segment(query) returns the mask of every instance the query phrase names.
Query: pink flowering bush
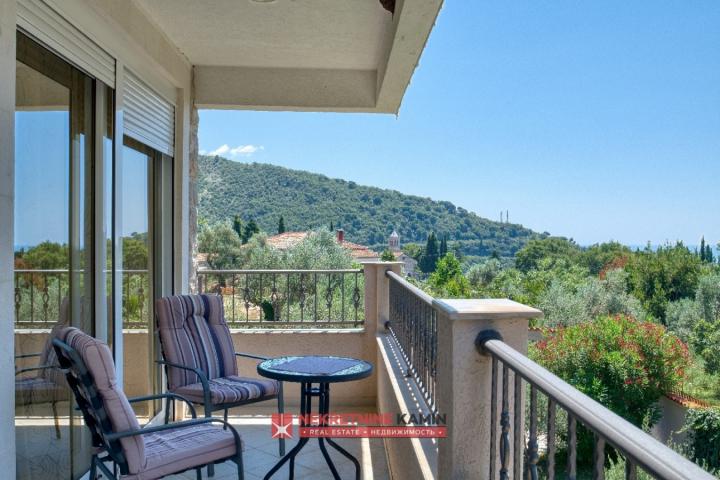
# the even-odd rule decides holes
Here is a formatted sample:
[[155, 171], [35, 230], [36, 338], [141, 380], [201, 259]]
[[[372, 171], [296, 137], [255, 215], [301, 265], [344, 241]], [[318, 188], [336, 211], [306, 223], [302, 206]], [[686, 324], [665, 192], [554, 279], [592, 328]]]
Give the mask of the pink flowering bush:
[[627, 316], [601, 316], [594, 321], [557, 329], [533, 347], [532, 354], [536, 361], [569, 383], [637, 426], [652, 426], [658, 419], [657, 402], [661, 395], [674, 389], [685, 376], [684, 368], [689, 363], [689, 354], [686, 345], [662, 326], [651, 322], [641, 322]]

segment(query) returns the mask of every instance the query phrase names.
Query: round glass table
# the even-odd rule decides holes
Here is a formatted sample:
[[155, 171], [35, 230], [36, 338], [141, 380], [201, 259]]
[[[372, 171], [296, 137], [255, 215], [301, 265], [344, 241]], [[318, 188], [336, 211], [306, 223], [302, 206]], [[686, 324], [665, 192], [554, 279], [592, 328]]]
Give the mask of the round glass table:
[[[257, 371], [261, 376], [286, 382], [296, 382], [301, 384], [300, 415], [300, 427], [306, 426], [305, 421], [312, 413], [312, 397], [318, 397], [318, 416], [321, 426], [327, 426], [327, 414], [329, 414], [330, 394], [330, 384], [357, 380], [371, 376], [373, 366], [365, 361], [351, 358], [330, 356], [288, 356], [266, 360], [257, 365]], [[356, 480], [360, 480], [360, 464], [356, 458], [330, 438], [318, 437], [320, 449], [335, 479], [341, 479], [324, 443], [326, 442], [355, 464]], [[297, 445], [286, 454], [265, 476], [266, 480], [271, 478], [289, 460], [290, 479], [294, 478], [294, 459], [310, 438], [301, 436]]]

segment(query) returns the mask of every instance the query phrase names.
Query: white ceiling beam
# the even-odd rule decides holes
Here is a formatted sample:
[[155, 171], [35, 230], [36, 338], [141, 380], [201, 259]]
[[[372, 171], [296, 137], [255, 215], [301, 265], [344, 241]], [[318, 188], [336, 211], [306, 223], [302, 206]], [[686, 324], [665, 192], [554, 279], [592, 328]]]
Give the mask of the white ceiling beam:
[[337, 70], [204, 66], [194, 66], [195, 103], [198, 108], [219, 109], [269, 110], [312, 111], [375, 111], [376, 100], [377, 72], [373, 70]]
[[378, 80], [379, 84], [376, 111], [381, 112], [398, 114], [401, 103], [416, 68], [443, 3], [443, 0], [398, 0], [396, 4], [394, 25], [395, 29], [392, 36], [392, 44], [388, 52], [387, 60], [379, 70]]

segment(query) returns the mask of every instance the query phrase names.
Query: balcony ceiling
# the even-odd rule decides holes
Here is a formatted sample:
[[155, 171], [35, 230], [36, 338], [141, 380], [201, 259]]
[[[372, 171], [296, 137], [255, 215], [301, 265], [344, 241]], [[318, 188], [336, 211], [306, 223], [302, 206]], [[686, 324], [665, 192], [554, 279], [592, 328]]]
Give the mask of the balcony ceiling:
[[146, 11], [184, 55], [195, 65], [284, 68], [373, 70], [377, 68], [388, 40], [388, 34], [392, 26], [392, 15], [382, 7], [378, 0], [276, 0], [270, 3], [263, 3], [250, 0], [136, 0]]
[[201, 108], [317, 111], [355, 111], [397, 113], [401, 102], [441, 6], [442, 0], [397, 0], [394, 15], [384, 9], [378, 0], [133, 0], [195, 68], [195, 103]]

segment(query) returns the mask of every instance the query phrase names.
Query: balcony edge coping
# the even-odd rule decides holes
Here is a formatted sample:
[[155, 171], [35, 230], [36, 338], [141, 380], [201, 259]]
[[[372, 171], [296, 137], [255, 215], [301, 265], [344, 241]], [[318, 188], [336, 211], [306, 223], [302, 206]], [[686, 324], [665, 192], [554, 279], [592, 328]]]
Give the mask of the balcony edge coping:
[[433, 299], [433, 306], [445, 314], [451, 320], [493, 320], [519, 318], [537, 318], [542, 316], [543, 312], [532, 307], [507, 299]]

